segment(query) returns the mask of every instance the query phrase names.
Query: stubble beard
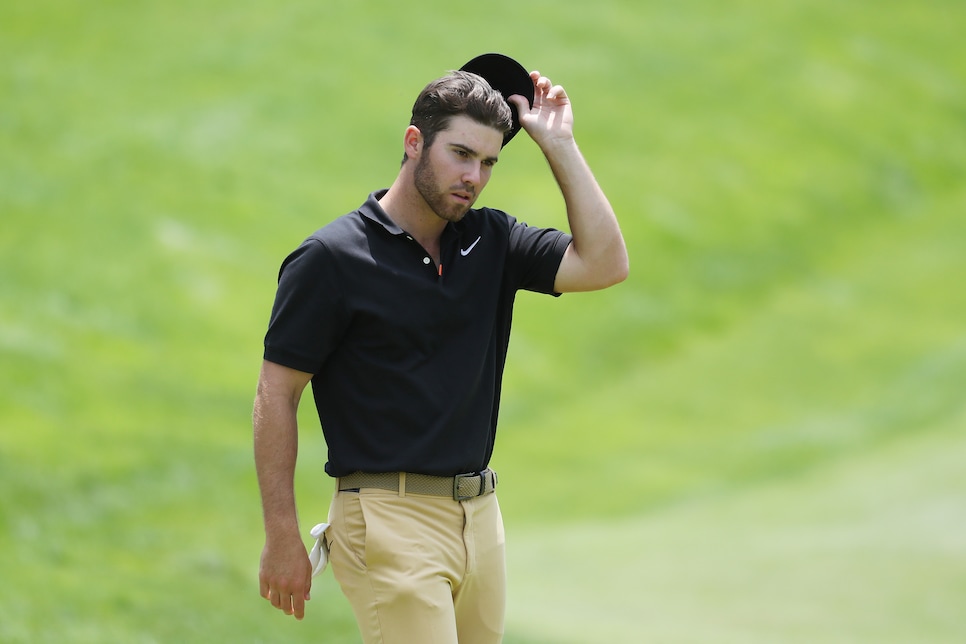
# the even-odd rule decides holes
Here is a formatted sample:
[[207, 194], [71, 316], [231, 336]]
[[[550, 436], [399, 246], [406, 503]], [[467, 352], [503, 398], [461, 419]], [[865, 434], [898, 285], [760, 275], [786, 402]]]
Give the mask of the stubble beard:
[[[452, 222], [460, 222], [473, 204], [473, 199], [466, 205], [454, 203], [448, 201], [451, 189], [447, 190], [439, 190], [437, 176], [429, 161], [429, 154], [424, 154], [418, 161], [414, 173], [414, 184], [420, 195], [437, 216], [444, 220]], [[472, 189], [460, 185], [456, 190], [472, 191]]]

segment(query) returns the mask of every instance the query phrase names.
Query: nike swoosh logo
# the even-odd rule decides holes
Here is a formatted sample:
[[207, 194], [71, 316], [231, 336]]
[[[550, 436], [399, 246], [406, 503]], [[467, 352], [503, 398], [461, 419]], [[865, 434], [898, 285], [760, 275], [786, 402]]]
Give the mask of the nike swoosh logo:
[[464, 257], [470, 254], [478, 243], [480, 242], [482, 236], [478, 236], [478, 237], [469, 247], [460, 250], [461, 255]]

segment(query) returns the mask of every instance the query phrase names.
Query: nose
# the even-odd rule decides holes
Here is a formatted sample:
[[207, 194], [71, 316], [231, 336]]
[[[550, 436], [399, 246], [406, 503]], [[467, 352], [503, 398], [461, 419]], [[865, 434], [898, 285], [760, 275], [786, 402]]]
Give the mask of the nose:
[[464, 183], [474, 185], [474, 186], [479, 185], [482, 175], [482, 162], [475, 160], [468, 164], [464, 171], [463, 178]]

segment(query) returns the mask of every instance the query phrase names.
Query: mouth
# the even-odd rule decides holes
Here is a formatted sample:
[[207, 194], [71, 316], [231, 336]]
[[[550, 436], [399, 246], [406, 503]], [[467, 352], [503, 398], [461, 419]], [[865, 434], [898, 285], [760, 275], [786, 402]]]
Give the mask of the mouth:
[[462, 202], [468, 204], [473, 202], [475, 198], [475, 190], [469, 189], [465, 186], [459, 186], [458, 188], [450, 190], [453, 197]]
[[464, 205], [468, 206], [472, 204], [475, 198], [474, 194], [469, 192], [462, 191], [452, 192], [451, 194], [458, 202]]

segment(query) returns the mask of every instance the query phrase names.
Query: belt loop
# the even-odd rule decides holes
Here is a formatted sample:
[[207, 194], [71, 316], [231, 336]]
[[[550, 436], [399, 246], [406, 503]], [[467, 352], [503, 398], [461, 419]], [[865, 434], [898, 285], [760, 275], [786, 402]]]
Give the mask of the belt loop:
[[399, 472], [399, 482], [398, 491], [400, 497], [406, 497], [406, 472]]

